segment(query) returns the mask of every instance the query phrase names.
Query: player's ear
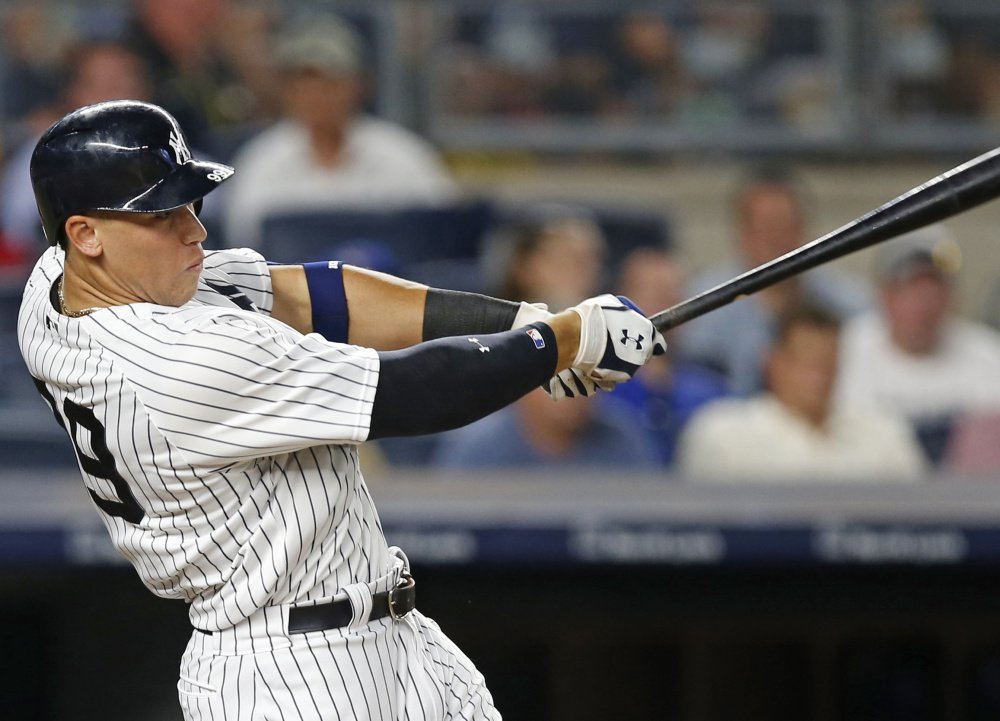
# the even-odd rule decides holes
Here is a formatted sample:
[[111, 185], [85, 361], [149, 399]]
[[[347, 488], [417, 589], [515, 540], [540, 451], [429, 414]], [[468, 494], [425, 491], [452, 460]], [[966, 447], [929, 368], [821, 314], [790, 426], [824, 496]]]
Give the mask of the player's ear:
[[96, 219], [90, 216], [72, 215], [66, 221], [64, 227], [68, 243], [77, 251], [84, 255], [95, 258], [101, 254], [102, 248], [95, 223]]

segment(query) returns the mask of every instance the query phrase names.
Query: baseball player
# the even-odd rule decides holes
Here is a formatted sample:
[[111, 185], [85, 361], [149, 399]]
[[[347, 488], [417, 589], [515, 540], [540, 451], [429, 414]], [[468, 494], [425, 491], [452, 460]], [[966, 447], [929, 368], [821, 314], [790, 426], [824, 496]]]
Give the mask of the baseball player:
[[265, 719], [499, 719], [482, 677], [468, 658], [415, 605], [415, 583], [402, 550], [388, 546], [358, 464], [357, 445], [371, 438], [442, 431], [479, 419], [544, 383], [554, 396], [585, 393], [626, 380], [666, 344], [650, 322], [626, 302], [606, 294], [554, 316], [532, 305], [434, 289], [334, 262], [274, 267], [250, 250], [205, 252], [198, 214], [203, 197], [235, 172], [229, 166], [193, 159], [177, 121], [157, 106], [129, 100], [87, 106], [63, 117], [41, 136], [31, 160], [31, 178], [49, 247], [28, 279], [18, 322], [19, 343], [28, 369], [76, 451], [83, 480], [114, 542], [153, 594], [189, 603], [193, 632], [182, 660], [178, 690], [185, 718], [219, 721]]

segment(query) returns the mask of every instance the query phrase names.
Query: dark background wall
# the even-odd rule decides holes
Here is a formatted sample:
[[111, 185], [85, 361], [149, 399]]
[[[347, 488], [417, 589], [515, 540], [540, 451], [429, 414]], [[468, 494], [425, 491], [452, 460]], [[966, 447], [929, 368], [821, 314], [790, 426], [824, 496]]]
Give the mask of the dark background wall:
[[[481, 667], [505, 718], [534, 721], [659, 718], [682, 721], [811, 719], [815, 721], [993, 719], [1000, 717], [1000, 573], [989, 567], [922, 568], [918, 567], [795, 567], [775, 569], [628, 567], [515, 567], [417, 566], [418, 606], [437, 621]], [[109, 567], [83, 570], [4, 571], [0, 577], [0, 717], [14, 721], [103, 721], [120, 719], [176, 721], [180, 716], [175, 689], [178, 662], [189, 633], [184, 605], [158, 600], [145, 590], [127, 567]]]

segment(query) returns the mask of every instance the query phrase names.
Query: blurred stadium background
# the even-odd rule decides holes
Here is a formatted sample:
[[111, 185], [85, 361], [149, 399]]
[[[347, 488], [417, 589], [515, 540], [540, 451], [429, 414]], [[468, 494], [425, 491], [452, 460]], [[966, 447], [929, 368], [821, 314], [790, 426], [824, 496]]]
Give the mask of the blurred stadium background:
[[[350, 221], [383, 229], [404, 274], [444, 284], [473, 286], [489, 225], [503, 210], [543, 199], [593, 208], [610, 245], [609, 267], [638, 243], [670, 247], [692, 271], [713, 264], [731, 250], [733, 190], [747, 169], [762, 162], [791, 166], [807, 191], [809, 237], [817, 237], [951, 167], [1000, 144], [1000, 5], [979, 0], [758, 0], [653, 2], [569, 0], [200, 0], [226, 17], [209, 35], [231, 73], [216, 85], [201, 147], [227, 161], [276, 115], [267, 33], [294, 15], [335, 12], [352, 23], [366, 40], [367, 111], [420, 133], [440, 151], [467, 203], [443, 226], [403, 218]], [[410, 465], [388, 454], [373, 458], [367, 473], [391, 542], [405, 547], [416, 565], [421, 609], [436, 618], [482, 668], [507, 719], [534, 720], [657, 718], [691, 721], [777, 719], [918, 721], [1000, 719], [1000, 467], [972, 478], [938, 467], [918, 484], [837, 483], [699, 485], [669, 467], [645, 471], [551, 468], [479, 473]], [[0, 276], [0, 712], [3, 719], [177, 721], [176, 668], [189, 632], [183, 606], [155, 600], [112, 552], [77, 474], [71, 452], [20, 364], [14, 333], [21, 282], [40, 241], [8, 238]], [[9, 162], [57, 104], [76, 46], [126, 33], [133, 8], [128, 0], [0, 0], [0, 158]], [[963, 251], [958, 308], [964, 317], [1000, 328], [1000, 202], [948, 222]], [[278, 259], [296, 260], [320, 218], [275, 220], [266, 248]], [[864, 252], [839, 263], [845, 271], [869, 279], [874, 257]], [[657, 67], [655, 81], [621, 50], [624, 36]], [[200, 3], [176, 2], [178, 13]]]

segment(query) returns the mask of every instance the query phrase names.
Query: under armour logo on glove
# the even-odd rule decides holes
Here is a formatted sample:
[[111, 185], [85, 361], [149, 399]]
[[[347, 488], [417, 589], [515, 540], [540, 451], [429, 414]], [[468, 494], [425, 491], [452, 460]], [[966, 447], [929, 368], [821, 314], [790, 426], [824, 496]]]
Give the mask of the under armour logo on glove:
[[622, 329], [622, 337], [619, 342], [624, 346], [626, 346], [630, 343], [634, 343], [637, 351], [642, 351], [642, 343], [645, 339], [644, 335], [640, 334], [636, 337], [633, 337], [629, 335], [628, 329]]
[[584, 376], [602, 387], [626, 381], [653, 356], [665, 352], [666, 344], [662, 335], [635, 305], [632, 301], [622, 296], [617, 297], [606, 294], [585, 301], [570, 309], [581, 316], [581, 332], [579, 349], [571, 367], [582, 371]]

